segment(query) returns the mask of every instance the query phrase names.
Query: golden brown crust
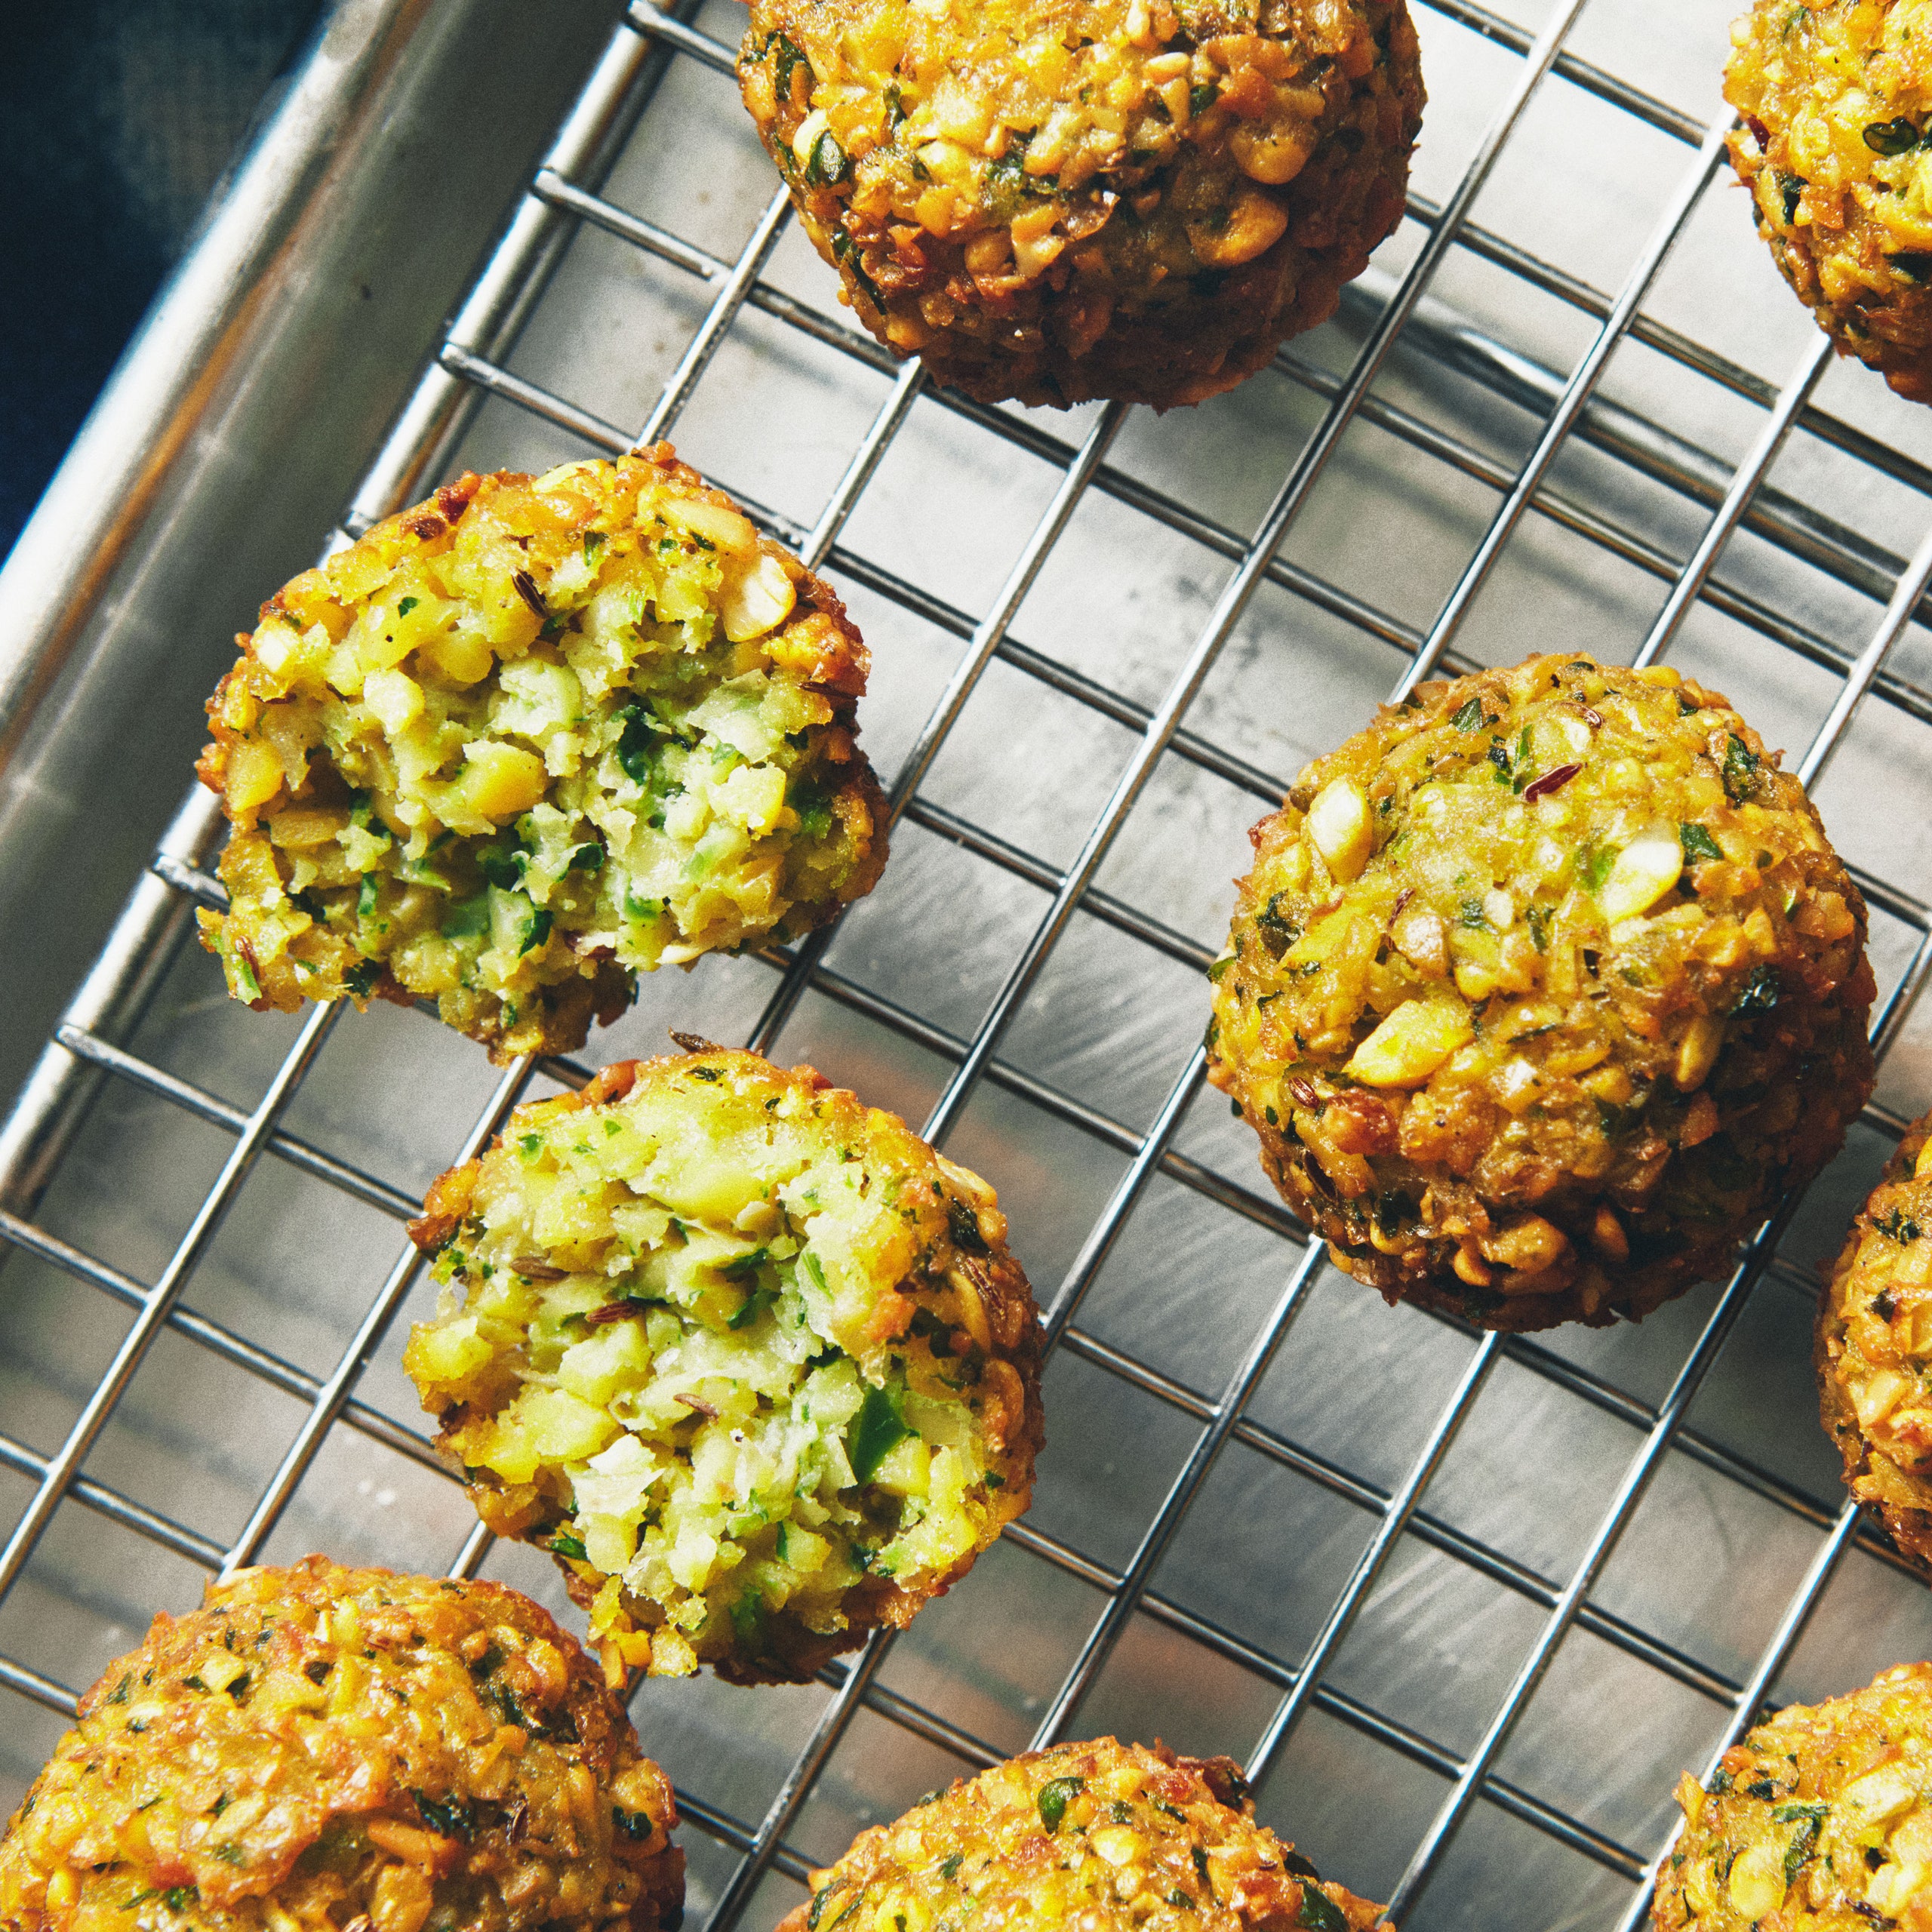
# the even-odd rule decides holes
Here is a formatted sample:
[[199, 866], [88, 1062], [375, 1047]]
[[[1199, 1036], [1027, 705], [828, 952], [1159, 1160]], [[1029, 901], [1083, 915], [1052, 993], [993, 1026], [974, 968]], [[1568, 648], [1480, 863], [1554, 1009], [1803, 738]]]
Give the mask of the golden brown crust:
[[1509, 1331], [1639, 1317], [1697, 1281], [1721, 1275], [1761, 1217], [1829, 1161], [1872, 1088], [1865, 904], [1801, 787], [1724, 698], [1662, 668], [1635, 673], [1568, 653], [1419, 689], [1299, 778], [1281, 811], [1260, 822], [1218, 980], [1208, 1070], [1260, 1136], [1264, 1168], [1289, 1204], [1330, 1243], [1337, 1264], [1381, 1292]]
[[104, 1674], [0, 1840], [0, 1924], [20, 1932], [170, 1932], [198, 1927], [250, 1932], [337, 1932], [351, 1923], [377, 1932], [417, 1932], [431, 1919], [460, 1932], [533, 1932], [538, 1926], [669, 1932], [682, 1909], [682, 1855], [669, 1841], [678, 1818], [669, 1781], [638, 1750], [629, 1721], [581, 1649], [536, 1604], [500, 1585], [344, 1569], [315, 1555], [286, 1570], [251, 1569], [210, 1586], [204, 1607], [180, 1617], [158, 1616], [143, 1644]]
[[1823, 1425], [1841, 1452], [1847, 1487], [1860, 1502], [1878, 1512], [1897, 1548], [1921, 1569], [1932, 1573], [1932, 1163], [1921, 1173], [1918, 1163], [1932, 1130], [1930, 1115], [1910, 1128], [1853, 1226], [1820, 1304], [1814, 1338]]
[[1423, 105], [1417, 43], [1404, 0], [1270, 0], [1260, 9], [1198, 0], [969, 0], [910, 8], [881, 0], [755, 0], [739, 66], [743, 95], [811, 237], [865, 326], [901, 353], [918, 352], [936, 377], [980, 398], [1064, 405], [1097, 397], [1174, 407], [1225, 391], [1266, 364], [1281, 341], [1327, 318], [1343, 287], [1401, 218], [1407, 165]]
[[782, 1071], [756, 1056], [694, 1041], [699, 1051], [606, 1068], [584, 1091], [521, 1108], [485, 1155], [438, 1180], [411, 1232], [448, 1286], [437, 1320], [416, 1329], [405, 1360], [485, 1522], [556, 1554], [612, 1673], [685, 1674], [704, 1663], [733, 1682], [804, 1681], [878, 1624], [900, 1627], [958, 1580], [1029, 1500], [1043, 1435], [1038, 1315], [990, 1187], [931, 1150], [896, 1116], [866, 1106], [808, 1066]]
[[569, 1051], [629, 1004], [636, 971], [806, 933], [872, 888], [886, 860], [886, 801], [854, 739], [869, 657], [838, 595], [663, 445], [618, 460], [567, 464], [542, 476], [472, 475], [383, 524], [271, 598], [208, 706], [213, 737], [197, 768], [235, 828], [220, 866], [231, 909], [202, 916], [205, 943], [221, 957], [232, 994], [260, 1009], [297, 1010], [305, 999], [435, 998], [443, 1017], [506, 1060], [531, 1050]]
[[1687, 1773], [1676, 1789], [1685, 1829], [1659, 1872], [1651, 1908], [1657, 1932], [1734, 1932], [1804, 1927], [1807, 1932], [1886, 1932], [1924, 1925], [1932, 1896], [1932, 1809], [1924, 1795], [1932, 1781], [1932, 1665], [1915, 1663], [1884, 1671], [1868, 1687], [1812, 1706], [1789, 1705], [1724, 1753], [1707, 1790]]
[[1149, 1748], [1106, 1737], [1026, 1754], [930, 1797], [894, 1823], [863, 1832], [835, 1865], [811, 1874], [811, 1897], [783, 1921], [778, 1932], [825, 1932], [844, 1915], [861, 1924], [904, 1923], [923, 1932], [943, 1924], [967, 1932], [1020, 1926], [1032, 1932], [1283, 1932], [1296, 1925], [1327, 1932], [1368, 1932], [1383, 1921], [1380, 1908], [1321, 1878], [1291, 1845], [1255, 1821], [1250, 1792], [1232, 1759], [1181, 1758], [1160, 1743]]
[[1932, 99], [1932, 14], [1915, 0], [1894, 5], [1853, 0], [1823, 6], [1761, 0], [1734, 24], [1724, 93], [1744, 123], [1728, 137], [1731, 162], [1752, 198], [1752, 214], [1780, 272], [1843, 355], [1855, 356], [1881, 373], [1894, 391], [1914, 401], [1932, 401], [1932, 180], [1921, 157]]

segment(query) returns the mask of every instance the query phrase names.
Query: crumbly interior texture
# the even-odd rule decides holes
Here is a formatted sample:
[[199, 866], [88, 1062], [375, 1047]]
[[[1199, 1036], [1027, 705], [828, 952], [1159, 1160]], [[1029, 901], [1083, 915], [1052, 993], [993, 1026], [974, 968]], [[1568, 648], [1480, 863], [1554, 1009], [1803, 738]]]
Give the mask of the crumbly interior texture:
[[1843, 1455], [1847, 1484], [1860, 1502], [1878, 1509], [1899, 1549], [1924, 1569], [1932, 1571], [1932, 1115], [1912, 1127], [1854, 1224], [1820, 1306], [1815, 1344], [1823, 1421]]
[[912, 8], [881, 0], [754, 0], [739, 68], [744, 98], [812, 238], [866, 327], [903, 354], [920, 353], [937, 378], [982, 398], [1060, 405], [1106, 396], [1171, 407], [1225, 391], [1266, 363], [1283, 339], [1324, 321], [1374, 248], [1398, 223], [1423, 98], [1416, 35], [1404, 0], [946, 0]]
[[737, 1681], [802, 1680], [880, 1622], [900, 1626], [961, 1574], [1029, 1502], [1041, 1429], [1037, 1315], [991, 1188], [919, 1141], [903, 1124], [804, 1068], [786, 1072], [751, 1054], [716, 1050], [608, 1069], [586, 1092], [521, 1109], [491, 1152], [438, 1183], [417, 1232], [445, 1285], [437, 1318], [413, 1332], [405, 1361], [488, 1524], [554, 1552], [613, 1673], [686, 1674], [704, 1662]]
[[1882, 372], [1895, 391], [1918, 401], [1932, 400], [1932, 4], [1851, 0], [1813, 7], [1795, 0], [1761, 0], [1734, 24], [1723, 91], [1743, 124], [1728, 137], [1732, 162], [1752, 196], [1754, 218], [1782, 274], [1841, 349]]
[[257, 1006], [293, 1011], [305, 999], [434, 998], [445, 1020], [506, 1059], [530, 1050], [568, 1051], [629, 1002], [636, 971], [803, 933], [872, 887], [886, 857], [881, 798], [854, 737], [868, 657], [835, 595], [661, 445], [645, 455], [569, 464], [540, 476], [469, 475], [292, 582], [273, 598], [208, 707], [214, 733], [199, 774], [221, 795], [234, 829], [220, 866], [231, 909], [201, 915], [205, 943], [220, 957], [231, 993]]
[[1922, 1925], [1932, 1902], [1932, 1664], [1912, 1663], [1886, 1670], [1865, 1689], [1811, 1706], [1790, 1705], [1725, 1752], [1707, 1789], [1687, 1773], [1675, 1793], [1686, 1820], [1682, 1834], [1658, 1875], [1652, 1914], [1658, 1932], [1748, 1932], [1750, 1927], [1817, 1928], [1817, 1932], [1881, 1932]]
[[1639, 1316], [1696, 1281], [1725, 1273], [1742, 1236], [1833, 1155], [1872, 1088], [1865, 904], [1801, 789], [1724, 697], [1662, 666], [1635, 672], [1564, 654], [1419, 689], [1298, 778], [1281, 811], [1260, 823], [1215, 993], [1209, 1072], [1261, 1137], [1264, 1165], [1289, 1204], [1330, 1243], [1337, 1264], [1380, 1290], [1509, 1330]]
[[992, 1932], [992, 1927], [1078, 1928], [1078, 1932], [1242, 1932], [1247, 1927], [1307, 1927], [1309, 1932], [1365, 1932], [1384, 1921], [1380, 1908], [1320, 1877], [1309, 1862], [1254, 1819], [1252, 1802], [1238, 1767], [1230, 1758], [1196, 1759], [1106, 1737], [1023, 1755], [928, 1798], [896, 1822], [863, 1832], [836, 1865], [811, 1874], [812, 1897], [782, 1922], [778, 1932], [826, 1932], [844, 1920], [863, 1927], [906, 1926], [906, 1932]]
[[672, 1932], [682, 1912], [683, 1857], [669, 1838], [678, 1820], [670, 1783], [639, 1752], [632, 1727], [594, 1665], [541, 1608], [503, 1586], [343, 1568], [314, 1556], [288, 1569], [251, 1569], [210, 1586], [204, 1607], [181, 1617], [158, 1617], [142, 1647], [109, 1666], [0, 1838], [0, 1924], [17, 1932], [534, 1932], [537, 1927]]

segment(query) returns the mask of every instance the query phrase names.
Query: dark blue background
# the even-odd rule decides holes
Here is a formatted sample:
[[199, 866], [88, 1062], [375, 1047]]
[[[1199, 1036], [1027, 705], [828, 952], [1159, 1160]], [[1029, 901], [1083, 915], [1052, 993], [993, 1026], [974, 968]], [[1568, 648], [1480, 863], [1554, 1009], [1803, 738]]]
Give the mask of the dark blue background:
[[240, 146], [274, 81], [303, 47], [322, 8], [317, 0], [76, 0], [72, 5], [25, 8], [11, 16], [0, 70], [0, 556], [8, 552], [136, 325], [190, 236], [208, 195]]

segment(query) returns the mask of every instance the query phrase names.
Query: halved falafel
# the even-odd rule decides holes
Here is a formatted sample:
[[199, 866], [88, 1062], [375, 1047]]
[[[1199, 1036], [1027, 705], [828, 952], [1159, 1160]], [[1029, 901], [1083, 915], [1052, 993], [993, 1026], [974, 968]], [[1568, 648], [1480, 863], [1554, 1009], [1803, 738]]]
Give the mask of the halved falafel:
[[980, 398], [1054, 405], [1112, 397], [1170, 408], [1230, 389], [1269, 361], [1281, 340], [1325, 321], [1376, 245], [1398, 224], [1423, 103], [1417, 37], [1400, 0], [948, 0], [912, 8], [879, 0], [755, 0], [739, 66], [743, 97], [812, 238], [866, 327], [902, 354], [919, 353], [936, 378]]
[[1298, 777], [1281, 811], [1260, 823], [1216, 989], [1209, 1074], [1258, 1133], [1269, 1177], [1349, 1273], [1380, 1291], [1509, 1331], [1640, 1316], [1698, 1281], [1723, 1275], [1741, 1241], [1789, 1189], [1803, 1186], [1835, 1152], [1872, 1087], [1866, 906], [1802, 789], [1724, 697], [1663, 666], [1633, 672], [1569, 653], [1420, 687]]
[[684, 1855], [669, 1842], [678, 1817], [669, 1781], [639, 1750], [632, 1724], [594, 1665], [540, 1607], [503, 1586], [343, 1567], [314, 1555], [290, 1567], [249, 1569], [209, 1586], [203, 1607], [180, 1617], [158, 1616], [140, 1647], [109, 1667], [0, 1838], [0, 1924], [17, 1932], [672, 1932], [682, 1911]]
[[880, 1623], [899, 1626], [961, 1575], [1029, 1502], [1041, 1432], [1037, 1313], [991, 1188], [921, 1142], [900, 1121], [803, 1068], [783, 1072], [752, 1054], [714, 1049], [606, 1069], [583, 1092], [521, 1108], [487, 1153], [437, 1183], [415, 1232], [445, 1285], [438, 1318], [414, 1329], [404, 1361], [488, 1524], [555, 1553], [611, 1670], [678, 1675], [706, 1663], [733, 1681], [802, 1681]]
[[283, 588], [209, 704], [214, 735], [198, 769], [234, 823], [220, 867], [231, 908], [200, 917], [235, 998], [288, 1011], [308, 999], [434, 997], [444, 1019], [505, 1060], [528, 1051], [569, 1051], [629, 1003], [636, 971], [804, 933], [871, 888], [886, 859], [882, 798], [854, 737], [869, 660], [836, 595], [661, 445], [646, 454], [567, 464], [541, 475], [468, 475]]
[[1752, 195], [1753, 217], [1781, 273], [1840, 349], [1878, 371], [1897, 393], [1917, 401], [1932, 400], [1932, 21], [1910, 0], [1845, 0], [1817, 6], [1760, 0], [1733, 25], [1723, 92], [1742, 120], [1728, 138], [1731, 162]]
[[1823, 1421], [1843, 1455], [1846, 1484], [1860, 1501], [1878, 1510], [1898, 1549], [1923, 1570], [1932, 1571], [1932, 1115], [1910, 1129], [1854, 1226], [1820, 1304], [1815, 1331]]
[[1868, 1687], [1812, 1706], [1788, 1705], [1725, 1753], [1707, 1789], [1687, 1773], [1675, 1792], [1686, 1823], [1658, 1875], [1651, 1912], [1658, 1932], [1748, 1932], [1752, 1926], [1801, 1925], [1818, 1932], [1875, 1932], [1922, 1921], [1932, 1896], [1932, 1664], [1912, 1663], [1884, 1671]]
[[1196, 1759], [1105, 1737], [1024, 1755], [931, 1795], [894, 1823], [863, 1831], [835, 1865], [811, 1873], [811, 1897], [783, 1921], [778, 1932], [825, 1932], [842, 1921], [926, 1932], [946, 1925], [968, 1932], [1018, 1927], [1032, 1932], [1366, 1932], [1383, 1922], [1380, 1908], [1319, 1877], [1313, 1866], [1254, 1817], [1254, 1803], [1237, 1765], [1229, 1758]]

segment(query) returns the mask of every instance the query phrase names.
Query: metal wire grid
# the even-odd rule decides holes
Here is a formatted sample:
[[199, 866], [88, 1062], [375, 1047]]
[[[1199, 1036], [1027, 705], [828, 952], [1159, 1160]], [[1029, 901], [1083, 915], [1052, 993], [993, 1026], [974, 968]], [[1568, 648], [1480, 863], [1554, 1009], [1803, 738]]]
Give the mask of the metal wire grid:
[[[1534, 38], [1463, 0], [1438, 0], [1438, 10], [1520, 54], [1521, 67], [1454, 193], [1440, 207], [1411, 199], [1427, 238], [1400, 281], [1372, 278], [1381, 312], [1346, 374], [1331, 375], [1291, 351], [1280, 365], [1328, 407], [1251, 537], [1220, 527], [1107, 463], [1124, 411], [1103, 411], [1076, 448], [1028, 420], [945, 395], [934, 400], [1061, 468], [1061, 482], [990, 609], [974, 621], [838, 539], [924, 385], [923, 376], [761, 278], [789, 214], [778, 192], [734, 261], [720, 260], [599, 196], [600, 171], [673, 54], [729, 71], [731, 52], [672, 14], [639, 3], [620, 27], [344, 523], [351, 534], [395, 506], [448, 448], [475, 398], [494, 394], [611, 451], [668, 431], [743, 308], [750, 305], [895, 380], [814, 526], [747, 506], [812, 566], [826, 565], [966, 641], [955, 669], [891, 786], [892, 819], [908, 818], [1044, 891], [1050, 904], [971, 1037], [959, 1038], [825, 964], [830, 933], [764, 956], [778, 975], [749, 1044], [769, 1049], [807, 986], [942, 1057], [953, 1066], [924, 1131], [943, 1139], [983, 1078], [1131, 1158], [1047, 1311], [1048, 1339], [1201, 1425], [1192, 1448], [1127, 1564], [1115, 1570], [1024, 1521], [1008, 1532], [1021, 1547], [1103, 1592], [1106, 1603], [1037, 1727], [1038, 1743], [1062, 1736], [1130, 1620], [1145, 1614], [1239, 1664], [1279, 1693], [1248, 1765], [1259, 1780], [1312, 1704], [1439, 1774], [1450, 1786], [1390, 1901], [1398, 1921], [1413, 1906], [1477, 1796], [1633, 1882], [1626, 1925], [1642, 1914], [1648, 1860], [1497, 1773], [1497, 1756], [1571, 1628], [1584, 1629], [1723, 1708], [1714, 1757], [1749, 1724], [1852, 1540], [1888, 1561], [1847, 1504], [1832, 1515], [1764, 1466], [1684, 1426], [1687, 1411], [1758, 1278], [1774, 1258], [1795, 1203], [1758, 1235], [1659, 1402], [1649, 1406], [1533, 1340], [1481, 1334], [1405, 1475], [1384, 1488], [1309, 1451], [1244, 1413], [1321, 1266], [1281, 1208], [1171, 1144], [1204, 1075], [1197, 1050], [1144, 1134], [997, 1057], [1003, 1035], [1077, 909], [1194, 967], [1208, 958], [1196, 943], [1094, 883], [1100, 866], [1159, 761], [1171, 752], [1273, 804], [1284, 785], [1184, 724], [1192, 701], [1259, 585], [1272, 581], [1404, 654], [1398, 693], [1446, 661], [1459, 626], [1524, 513], [1532, 509], [1672, 584], [1638, 657], [1654, 660], [1698, 598], [1844, 679], [1799, 769], [1814, 782], [1872, 690], [1912, 717], [1932, 720], [1932, 699], [1884, 668], [1932, 578], [1932, 531], [1906, 562], [1761, 483], [1795, 424], [1927, 494], [1932, 475], [1810, 402], [1829, 354], [1821, 338], [1777, 391], [1638, 310], [1721, 157], [1721, 135], [1561, 50], [1585, 0], [1567, 0]], [[122, 1049], [107, 1023], [178, 939], [188, 904], [221, 901], [201, 864], [216, 825], [211, 801], [186, 804], [35, 1079], [43, 1171], [101, 1075], [131, 1083], [233, 1136], [231, 1154], [158, 1278], [140, 1283], [15, 1214], [0, 1215], [0, 1236], [134, 1309], [136, 1318], [64, 1442], [51, 1455], [0, 1435], [0, 1462], [36, 1486], [0, 1558], [0, 1598], [18, 1581], [42, 1532], [67, 1498], [211, 1571], [253, 1561], [337, 1422], [432, 1468], [427, 1441], [357, 1397], [356, 1385], [416, 1275], [406, 1246], [331, 1374], [320, 1378], [183, 1305], [181, 1295], [229, 1207], [263, 1152], [400, 1220], [418, 1210], [408, 1195], [281, 1124], [337, 1015], [313, 1013], [255, 1107], [245, 1110]], [[1604, 1563], [1667, 1450], [1677, 1450], [1824, 1531], [1770, 1639], [1740, 1682], [1589, 1600]], [[1612, 300], [1469, 223], [1469, 211], [1537, 88], [1550, 70], [1696, 148], [1694, 161], [1620, 292]], [[1193, 648], [1158, 704], [1143, 706], [1010, 638], [1008, 628], [1086, 491], [1103, 490], [1236, 563]], [[1283, 1236], [1300, 1256], [1224, 1388], [1206, 1396], [1078, 1325], [1081, 1303], [1157, 1172]], [[1374, 1526], [1312, 1644], [1297, 1659], [1275, 1656], [1152, 1588], [1153, 1576], [1223, 1448], [1234, 1440], [1366, 1511]], [[1581, 1558], [1566, 1579], [1546, 1578], [1419, 1506], [1489, 1374], [1505, 1358], [1645, 1432]], [[226, 1547], [84, 1473], [85, 1463], [152, 1343], [169, 1329], [307, 1404], [307, 1414], [238, 1536]], [[1405, 1535], [1446, 1552], [1543, 1610], [1545, 1620], [1474, 1749], [1454, 1753], [1324, 1680], [1391, 1552]], [[1275, 554], [1346, 430], [1358, 417], [1493, 487], [1503, 498], [1474, 556], [1424, 634]], [[920, 795], [920, 784], [993, 657], [1137, 734], [1138, 743], [1070, 864], [1055, 867]], [[713, 292], [705, 315], [636, 437], [512, 374], [502, 359], [577, 224], [586, 221], [703, 280]], [[691, 1823], [740, 1854], [709, 1923], [728, 1932], [768, 1869], [803, 1875], [787, 1835], [832, 1752], [862, 1707], [977, 1766], [1001, 1754], [878, 1678], [892, 1637], [878, 1634], [858, 1657], [823, 1674], [832, 1693], [761, 1818], [743, 1821], [681, 1789]], [[1471, 250], [1598, 320], [1591, 349], [1564, 380], [1430, 311], [1429, 278], [1452, 245]], [[1735, 470], [1592, 391], [1611, 355], [1628, 337], [1766, 407], [1761, 431]], [[1529, 460], [1514, 471], [1370, 390], [1398, 337], [1547, 418]], [[1884, 615], [1857, 657], [1778, 610], [1710, 577], [1726, 542], [1743, 528], [1867, 594], [1889, 595]], [[1712, 510], [1687, 561], [1546, 486], [1552, 463], [1576, 435]], [[1932, 964], [1932, 915], [1912, 896], [1862, 876], [1869, 897], [1917, 938], [1874, 1026], [1881, 1056], [1896, 1038]], [[509, 1069], [464, 1141], [463, 1158], [494, 1133], [536, 1073], [580, 1084], [589, 1069], [555, 1059]], [[72, 1712], [74, 1693], [23, 1663], [0, 1657], [0, 1683], [56, 1712]], [[479, 1528], [454, 1567], [473, 1573], [490, 1546]]]

